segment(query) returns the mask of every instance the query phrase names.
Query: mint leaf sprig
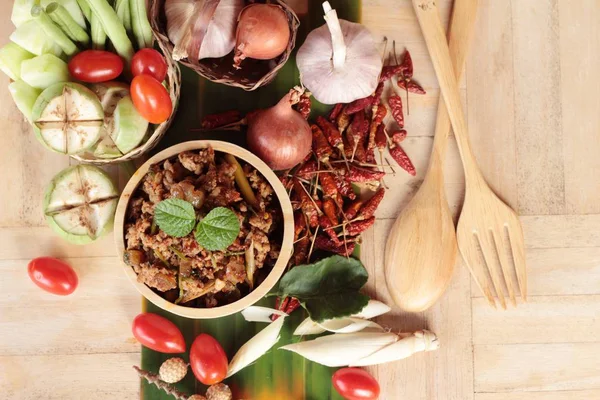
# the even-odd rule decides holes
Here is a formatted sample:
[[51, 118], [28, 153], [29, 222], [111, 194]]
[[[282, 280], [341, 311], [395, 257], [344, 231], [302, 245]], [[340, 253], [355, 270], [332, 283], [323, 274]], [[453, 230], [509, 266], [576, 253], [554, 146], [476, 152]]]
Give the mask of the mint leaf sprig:
[[197, 222], [196, 213], [192, 204], [184, 200], [177, 198], [171, 198], [162, 201], [156, 204], [155, 209], [154, 221], [159, 228], [168, 235], [175, 237], [184, 237], [191, 233], [195, 228], [195, 240], [205, 249], [211, 251], [219, 251], [224, 250], [230, 246], [235, 240], [239, 234], [241, 228], [239, 220], [236, 214], [228, 208], [222, 207], [213, 208], [201, 221]]

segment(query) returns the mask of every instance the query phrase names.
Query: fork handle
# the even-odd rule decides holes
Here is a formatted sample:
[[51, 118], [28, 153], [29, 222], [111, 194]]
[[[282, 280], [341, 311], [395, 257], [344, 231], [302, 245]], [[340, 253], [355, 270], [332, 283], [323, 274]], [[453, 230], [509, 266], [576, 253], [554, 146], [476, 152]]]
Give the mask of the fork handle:
[[446, 107], [457, 141], [467, 182], [483, 179], [480, 171], [470, 146], [467, 127], [460, 98], [457, 79], [453, 68], [446, 36], [439, 15], [436, 0], [413, 0], [413, 5], [426, 42], [439, 83]]

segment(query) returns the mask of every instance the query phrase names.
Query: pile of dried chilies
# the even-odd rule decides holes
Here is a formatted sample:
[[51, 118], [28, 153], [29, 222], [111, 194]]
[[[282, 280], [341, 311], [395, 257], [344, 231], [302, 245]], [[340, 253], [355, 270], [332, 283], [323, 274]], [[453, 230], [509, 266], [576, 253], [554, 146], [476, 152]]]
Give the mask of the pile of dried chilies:
[[[395, 93], [384, 100], [383, 95], [386, 82], [396, 85], [407, 93], [425, 94], [425, 90], [417, 83], [412, 81], [413, 65], [410, 53], [406, 51], [401, 64], [383, 66], [378, 87], [372, 95], [348, 104], [336, 104], [327, 117], [318, 116], [311, 127], [313, 137], [312, 151], [303, 162], [290, 170], [282, 171], [280, 179], [288, 191], [295, 211], [294, 253], [290, 262], [291, 266], [309, 263], [312, 252], [316, 249], [350, 257], [358, 242], [361, 234], [375, 223], [374, 215], [385, 194], [383, 179], [386, 174], [385, 167], [393, 172], [393, 168], [384, 156], [384, 149], [388, 149], [390, 155], [398, 165], [412, 176], [416, 175], [416, 171], [410, 159], [400, 144], [408, 135], [404, 127], [403, 99]], [[202, 130], [213, 129], [226, 126], [239, 126], [241, 115], [236, 110], [208, 116], [202, 122]], [[304, 92], [294, 108], [308, 120], [310, 113], [310, 92]], [[277, 300], [276, 308], [289, 314], [299, 306], [297, 299], [287, 298]], [[376, 189], [370, 199], [356, 194], [352, 185], [366, 186]], [[388, 110], [399, 128], [388, 133], [384, 121]], [[375, 154], [376, 147], [381, 157], [378, 163]]]

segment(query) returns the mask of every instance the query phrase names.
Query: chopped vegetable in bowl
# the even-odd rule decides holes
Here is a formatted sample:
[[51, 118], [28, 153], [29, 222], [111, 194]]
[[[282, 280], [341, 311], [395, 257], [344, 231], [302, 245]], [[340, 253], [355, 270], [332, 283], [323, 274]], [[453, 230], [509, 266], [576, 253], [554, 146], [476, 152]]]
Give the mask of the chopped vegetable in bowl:
[[151, 167], [129, 202], [125, 225], [125, 260], [136, 272], [138, 279], [167, 300], [187, 307], [208, 308], [231, 303], [246, 295], [266, 277], [277, 260], [282, 236], [280, 207], [270, 184], [256, 169], [248, 164], [241, 166], [234, 157], [207, 148], [197, 151], [187, 151]]

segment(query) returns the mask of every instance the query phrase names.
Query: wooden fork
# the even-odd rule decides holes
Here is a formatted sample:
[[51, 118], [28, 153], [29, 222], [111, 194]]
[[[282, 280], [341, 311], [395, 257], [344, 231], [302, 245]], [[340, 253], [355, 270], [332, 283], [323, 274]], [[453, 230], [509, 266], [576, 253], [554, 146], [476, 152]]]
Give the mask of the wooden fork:
[[487, 184], [479, 169], [469, 143], [468, 132], [460, 99], [457, 80], [454, 73], [445, 34], [439, 15], [435, 0], [412, 0], [433, 63], [459, 148], [465, 174], [466, 188], [465, 199], [457, 229], [458, 246], [468, 268], [490, 304], [495, 307], [496, 303], [494, 299], [496, 295], [501, 306], [506, 309], [505, 288], [512, 304], [516, 305], [516, 290], [520, 292], [521, 297], [526, 301], [527, 289], [524, 242], [521, 224], [516, 213], [493, 193]]

